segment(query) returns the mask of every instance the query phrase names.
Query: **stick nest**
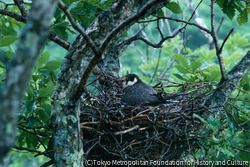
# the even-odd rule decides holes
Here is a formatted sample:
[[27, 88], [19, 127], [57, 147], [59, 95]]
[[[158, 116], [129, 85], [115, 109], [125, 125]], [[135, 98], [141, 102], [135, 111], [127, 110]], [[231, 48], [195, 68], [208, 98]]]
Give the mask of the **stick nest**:
[[105, 76], [106, 81], [101, 85], [94, 80], [90, 83], [85, 95], [82, 97], [81, 110], [81, 124], [83, 145], [85, 153], [85, 159], [96, 160], [147, 160], [173, 160], [180, 159], [185, 150], [195, 150], [195, 143], [199, 137], [197, 133], [197, 129], [201, 125], [199, 119], [193, 117], [193, 114], [201, 115], [207, 108], [203, 105], [211, 93], [211, 88], [217, 83], [210, 83], [206, 82], [181, 84], [164, 80], [165, 85], [161, 85], [161, 89], [168, 87], [182, 87], [182, 93], [165, 94], [168, 96], [177, 95], [172, 99], [174, 103], [167, 103], [156, 106], [144, 106], [142, 105], [134, 107], [130, 106], [125, 106], [120, 103], [120, 99], [122, 96], [122, 90], [121, 81], [117, 78]]

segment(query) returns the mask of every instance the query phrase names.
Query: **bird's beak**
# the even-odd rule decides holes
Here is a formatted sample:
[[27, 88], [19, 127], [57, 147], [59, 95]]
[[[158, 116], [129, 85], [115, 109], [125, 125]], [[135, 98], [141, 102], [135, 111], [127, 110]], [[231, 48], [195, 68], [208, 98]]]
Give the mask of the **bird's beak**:
[[127, 78], [126, 77], [122, 77], [122, 82], [126, 82], [127, 80]]

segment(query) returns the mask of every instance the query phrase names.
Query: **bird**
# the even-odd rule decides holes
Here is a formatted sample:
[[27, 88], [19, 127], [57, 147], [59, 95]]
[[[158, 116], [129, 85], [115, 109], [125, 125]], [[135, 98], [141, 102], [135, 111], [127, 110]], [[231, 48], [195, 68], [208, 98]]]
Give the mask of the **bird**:
[[148, 85], [141, 80], [136, 74], [127, 74], [123, 79], [124, 84], [123, 89], [124, 94], [121, 99], [121, 103], [124, 104], [132, 106], [145, 105], [157, 105], [164, 102], [165, 101], [158, 96], [157, 97], [158, 93], [152, 86]]

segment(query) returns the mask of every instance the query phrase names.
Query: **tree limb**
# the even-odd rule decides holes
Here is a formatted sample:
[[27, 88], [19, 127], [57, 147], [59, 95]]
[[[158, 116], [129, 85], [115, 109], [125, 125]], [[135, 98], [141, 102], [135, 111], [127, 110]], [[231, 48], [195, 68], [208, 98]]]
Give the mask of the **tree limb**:
[[88, 45], [90, 45], [90, 47], [91, 47], [93, 51], [96, 56], [101, 57], [102, 53], [93, 41], [86, 33], [83, 29], [79, 27], [72, 16], [67, 9], [66, 5], [60, 0], [59, 1], [59, 6], [64, 12], [74, 29], [78, 31], [85, 39], [86, 40]]
[[240, 80], [245, 74], [249, 72], [250, 68], [250, 51], [248, 51], [248, 53], [242, 58], [240, 62], [233, 67], [228, 73], [226, 77], [228, 78], [225, 80], [222, 78], [215, 91], [208, 101], [206, 102], [206, 106], [212, 107], [219, 106], [223, 106], [223, 105], [227, 100], [230, 95], [237, 87], [237, 85]]
[[22, 0], [14, 0], [15, 3], [18, 7], [23, 17], [26, 18], [28, 16], [28, 12], [24, 4], [24, 1]]
[[[67, 41], [63, 39], [57, 35], [56, 34], [55, 32], [49, 30], [49, 37], [48, 37], [49, 39], [62, 47], [67, 50], [69, 49], [71, 44]], [[26, 21], [26, 20], [23, 16], [16, 14], [16, 13], [1, 9], [0, 10], [0, 14], [2, 14], [10, 17], [13, 18], [18, 21], [21, 22], [25, 23]]]
[[210, 33], [213, 39], [215, 45], [216, 53], [219, 63], [221, 73], [222, 77], [222, 79], [224, 79], [225, 81], [226, 77], [226, 73], [225, 66], [222, 55], [221, 54], [222, 50], [220, 50], [219, 42], [215, 31], [214, 22], [214, 2], [215, 4], [214, 0], [211, 0], [211, 33]]
[[[50, 20], [53, 16], [58, 1], [50, 0], [44, 0], [42, 1], [34, 1], [31, 10], [31, 14], [26, 23], [26, 25], [21, 35], [20, 39], [20, 43], [16, 52], [7, 70], [6, 75], [6, 79], [4, 84], [0, 92], [0, 109], [1, 113], [0, 118], [0, 159], [2, 159], [13, 146], [15, 142], [16, 136], [17, 122], [17, 118], [19, 107], [29, 81], [31, 70], [39, 55], [40, 50], [45, 43], [48, 36], [48, 32]], [[39, 7], [39, 13], [37, 10]]]

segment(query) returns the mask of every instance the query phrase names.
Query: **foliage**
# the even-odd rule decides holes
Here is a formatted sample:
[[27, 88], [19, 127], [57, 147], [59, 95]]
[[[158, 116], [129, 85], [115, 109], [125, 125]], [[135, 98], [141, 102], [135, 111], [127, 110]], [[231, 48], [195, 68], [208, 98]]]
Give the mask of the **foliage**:
[[[142, 80], [155, 83], [160, 74], [169, 66], [171, 61], [177, 60], [164, 77], [172, 81], [180, 83], [193, 82], [210, 82], [219, 81], [220, 77], [220, 72], [217, 61], [215, 50], [209, 50], [207, 44], [197, 48], [197, 41], [194, 47], [184, 47], [181, 35], [169, 41], [165, 42], [161, 51], [156, 51], [153, 57], [141, 59], [137, 52], [130, 46], [126, 53], [131, 55], [123, 58], [123, 66], [127, 66], [125, 71], [130, 68], [132, 72], [143, 74]], [[49, 53], [47, 47], [41, 55], [33, 70], [25, 97], [20, 109], [18, 126], [19, 130], [16, 145], [20, 147], [25, 147], [36, 150], [45, 151], [49, 146], [49, 140], [52, 134], [50, 123], [51, 99], [62, 59], [55, 59], [52, 48]], [[231, 145], [237, 146], [245, 149], [249, 141], [249, 137], [244, 133], [249, 129], [249, 125], [245, 124], [242, 126], [239, 125], [249, 120], [249, 102], [239, 101], [231, 101], [231, 108], [227, 108], [221, 112], [218, 116], [211, 116], [205, 119], [195, 115], [194, 116], [206, 125], [205, 129], [201, 135], [205, 136], [209, 136], [209, 140], [201, 140], [200, 144], [205, 147], [208, 147], [209, 152], [220, 151], [219, 155], [212, 154], [209, 158], [212, 160], [229, 159], [233, 157], [240, 160], [246, 160], [249, 154], [245, 154], [241, 151], [232, 148]], [[5, 79], [5, 75], [9, 60], [13, 57], [19, 37], [20, 31], [25, 24], [5, 16], [0, 16], [0, 85], [2, 85]], [[63, 0], [76, 21], [86, 28], [91, 24], [98, 14], [109, 7], [113, 0]], [[236, 33], [230, 36], [224, 47], [222, 52], [226, 66], [227, 71], [231, 69], [242, 57], [245, 52], [250, 49], [249, 36], [243, 30], [239, 33]], [[231, 20], [237, 15], [237, 22], [242, 25], [248, 22], [249, 8], [239, 0], [231, 1], [217, 0], [216, 2], [221, 9]], [[67, 40], [76, 33], [61, 10], [57, 9], [53, 20], [51, 23], [51, 30], [64, 39]], [[232, 100], [237, 97], [243, 100], [248, 100], [249, 95], [243, 92], [250, 90], [248, 74], [239, 82], [238, 89], [231, 96]], [[182, 5], [175, 2], [170, 2], [166, 7], [169, 15], [182, 13]], [[147, 36], [150, 41], [154, 41], [158, 32], [151, 29], [156, 25], [151, 26], [147, 32]], [[145, 46], [141, 44], [135, 43], [139, 51], [146, 56]], [[18, 7], [11, 5], [6, 9], [13, 12], [19, 13]], [[197, 155], [202, 157], [203, 153], [201, 149], [197, 151]], [[162, 16], [166, 13], [165, 9], [157, 13]], [[132, 36], [136, 31], [130, 31], [127, 36]], [[191, 31], [197, 34], [197, 29], [191, 27]], [[140, 67], [130, 67], [132, 62]], [[171, 93], [174, 89], [165, 89]], [[0, 2], [1, 10], [4, 6]], [[155, 51], [149, 49], [150, 54]], [[50, 47], [55, 45], [47, 43]], [[228, 32], [223, 32], [224, 37]], [[182, 91], [181, 87], [176, 91]], [[222, 131], [220, 127], [226, 127]], [[208, 8], [205, 4], [203, 8]]]
[[[249, 143], [246, 131], [249, 131], [249, 126], [245, 124], [242, 126], [240, 125], [249, 120], [249, 95], [243, 91], [249, 91], [249, 73], [241, 80], [238, 86], [239, 89], [231, 94], [232, 99], [238, 98], [244, 100], [240, 102], [234, 101], [230, 101], [230, 107], [226, 108], [219, 113], [219, 115], [211, 115], [207, 118], [203, 118], [197, 115], [193, 115], [195, 117], [205, 124], [205, 129], [201, 131], [197, 129], [197, 135], [205, 136], [205, 139], [201, 139], [200, 142], [201, 146], [207, 149], [207, 154], [214, 152], [221, 152], [216, 157], [213, 153], [208, 160], [222, 160], [235, 158], [239, 160], [246, 161], [249, 154], [245, 154], [244, 152], [232, 148], [231, 146], [239, 146], [245, 149]], [[182, 41], [180, 38], [176, 38], [171, 41], [164, 42], [163, 52], [161, 56], [151, 61], [150, 60], [145, 63], [140, 65], [140, 70], [146, 71], [150, 74], [154, 74], [155, 67], [158, 67], [156, 75], [154, 77], [154, 81], [156, 81], [158, 77], [170, 63], [174, 59], [177, 61], [168, 74], [168, 80], [178, 83], [211, 82], [217, 81], [218, 83], [221, 77], [215, 50], [209, 50], [207, 45], [192, 51], [190, 48], [183, 48]], [[250, 48], [250, 43], [248, 39], [249, 33], [242, 36], [238, 33], [236, 33], [230, 36], [223, 50], [223, 55], [227, 70], [230, 70], [244, 55]], [[204, 157], [204, 150], [201, 149], [197, 151], [197, 157]], [[143, 76], [143, 81], [150, 81], [152, 76], [149, 77]], [[166, 89], [167, 92], [177, 91], [176, 89]], [[182, 50], [183, 54], [176, 54], [178, 49]], [[182, 91], [183, 87], [180, 87], [178, 91]]]
[[[243, 5], [244, 2], [242, 2], [239, 0], [230, 1], [224, 0], [216, 0], [216, 3], [219, 5], [223, 12], [224, 13], [232, 20], [234, 17], [236, 13], [236, 9], [239, 13], [237, 17], [237, 21], [239, 24], [240, 25], [244, 24], [248, 22], [248, 14], [250, 13], [249, 6], [247, 5]], [[247, 3], [246, 1], [245, 3]]]

